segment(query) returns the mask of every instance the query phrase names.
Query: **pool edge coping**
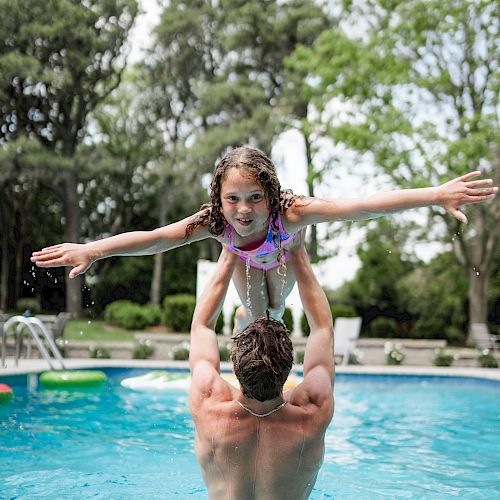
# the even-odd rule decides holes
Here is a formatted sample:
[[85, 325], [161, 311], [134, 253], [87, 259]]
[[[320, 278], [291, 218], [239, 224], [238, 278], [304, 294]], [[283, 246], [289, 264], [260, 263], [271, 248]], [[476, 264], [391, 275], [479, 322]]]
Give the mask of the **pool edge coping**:
[[[500, 381], [500, 369], [474, 368], [465, 367], [457, 368], [450, 367], [404, 366], [355, 365], [336, 366], [336, 374], [371, 375], [402, 375], [425, 376], [454, 377], [464, 377]], [[113, 368], [180, 369], [189, 369], [189, 363], [185, 361], [116, 359], [75, 359], [65, 359], [65, 364], [68, 369], [89, 368]], [[0, 369], [0, 377], [5, 376], [39, 373], [49, 369], [47, 362], [41, 359], [29, 360], [21, 359], [18, 367], [10, 366]], [[231, 370], [233, 365], [229, 362], [221, 362], [221, 370]], [[293, 371], [302, 371], [302, 365], [294, 365]]]

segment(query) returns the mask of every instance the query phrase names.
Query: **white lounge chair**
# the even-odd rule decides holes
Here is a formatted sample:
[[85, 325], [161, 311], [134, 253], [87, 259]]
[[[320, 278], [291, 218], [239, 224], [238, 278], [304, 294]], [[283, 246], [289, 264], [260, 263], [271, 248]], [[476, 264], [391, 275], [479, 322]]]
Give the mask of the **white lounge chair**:
[[334, 354], [337, 356], [342, 356], [342, 365], [347, 365], [349, 362], [350, 355], [354, 350], [356, 346], [356, 342], [359, 336], [362, 321], [361, 317], [347, 318], [339, 317], [335, 319], [334, 326]]
[[471, 328], [472, 336], [474, 340], [476, 348], [480, 350], [489, 349], [497, 350], [500, 344], [500, 335], [490, 334], [487, 324], [481, 323], [472, 323]]

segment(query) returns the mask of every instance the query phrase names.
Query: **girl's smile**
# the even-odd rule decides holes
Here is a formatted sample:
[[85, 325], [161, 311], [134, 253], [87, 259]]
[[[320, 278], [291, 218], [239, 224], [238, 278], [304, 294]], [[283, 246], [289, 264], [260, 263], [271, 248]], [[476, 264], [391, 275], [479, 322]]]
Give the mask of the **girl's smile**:
[[267, 232], [268, 228], [269, 211], [268, 209], [264, 191], [260, 185], [256, 182], [252, 175], [242, 168], [232, 168], [227, 171], [221, 186], [221, 196], [222, 212], [227, 222], [234, 227], [235, 230], [240, 236], [245, 237], [256, 234], [260, 236], [263, 231]]

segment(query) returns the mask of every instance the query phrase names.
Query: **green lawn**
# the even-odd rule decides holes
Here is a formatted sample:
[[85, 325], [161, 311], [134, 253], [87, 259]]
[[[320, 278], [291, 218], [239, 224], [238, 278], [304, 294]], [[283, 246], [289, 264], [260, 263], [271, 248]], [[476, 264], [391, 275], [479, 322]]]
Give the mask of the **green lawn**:
[[96, 320], [82, 320], [76, 319], [68, 321], [64, 331], [64, 339], [69, 340], [102, 341], [134, 341], [134, 332], [114, 327], [105, 327], [105, 322]]

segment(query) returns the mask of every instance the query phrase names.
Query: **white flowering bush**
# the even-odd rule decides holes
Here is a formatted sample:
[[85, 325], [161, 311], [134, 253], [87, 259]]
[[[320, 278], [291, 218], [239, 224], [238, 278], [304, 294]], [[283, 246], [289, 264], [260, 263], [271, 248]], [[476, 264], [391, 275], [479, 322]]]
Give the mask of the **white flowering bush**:
[[406, 354], [403, 349], [401, 344], [398, 343], [394, 344], [391, 342], [386, 342], [384, 346], [384, 350], [386, 357], [386, 363], [389, 365], [398, 365], [402, 364], [406, 356]]

